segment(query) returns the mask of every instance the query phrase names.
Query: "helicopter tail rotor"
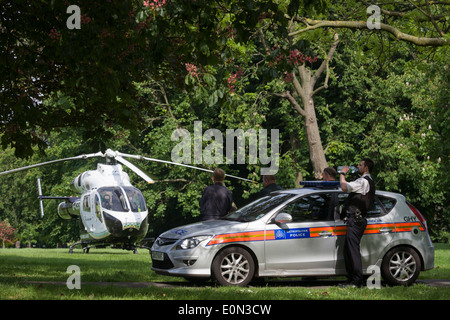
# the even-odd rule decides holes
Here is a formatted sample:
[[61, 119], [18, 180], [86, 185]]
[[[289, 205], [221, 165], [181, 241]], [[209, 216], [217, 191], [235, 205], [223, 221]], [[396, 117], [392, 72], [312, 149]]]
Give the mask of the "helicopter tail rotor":
[[38, 195], [40, 203], [41, 218], [42, 217], [44, 216], [44, 210], [42, 196], [42, 190], [40, 177], [37, 178]]

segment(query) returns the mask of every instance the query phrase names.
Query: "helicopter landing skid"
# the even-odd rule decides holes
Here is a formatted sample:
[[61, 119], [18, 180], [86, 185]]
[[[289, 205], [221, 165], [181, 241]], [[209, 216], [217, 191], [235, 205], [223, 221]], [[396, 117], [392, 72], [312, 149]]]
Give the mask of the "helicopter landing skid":
[[151, 248], [146, 246], [140, 245], [125, 245], [127, 246], [119, 247], [115, 247], [117, 248], [125, 250], [133, 251], [134, 254], [137, 254], [137, 249], [140, 248], [147, 249], [150, 253]]
[[69, 251], [68, 253], [71, 254], [73, 253], [73, 248], [78, 245], [82, 245], [83, 253], [87, 253], [89, 252], [89, 248], [94, 247], [96, 246], [86, 246], [92, 241], [78, 241], [70, 246]]
[[[90, 245], [88, 244], [93, 241], [78, 241], [70, 246], [69, 250], [69, 254], [73, 254], [73, 248], [78, 245], [82, 245], [83, 253], [89, 253], [89, 249], [94, 247], [105, 248], [106, 246], [105, 244], [101, 244], [95, 245], [96, 244]], [[140, 248], [147, 249], [150, 253], [151, 248], [146, 246], [140, 245], [126, 245], [128, 246], [118, 247], [113, 247], [111, 248], [116, 248], [133, 251], [134, 255], [135, 254], [137, 253], [137, 249]]]
[[151, 248], [150, 247], [142, 246], [134, 246], [133, 253], [137, 253], [137, 248], [141, 248], [149, 250], [149, 254], [151, 252]]

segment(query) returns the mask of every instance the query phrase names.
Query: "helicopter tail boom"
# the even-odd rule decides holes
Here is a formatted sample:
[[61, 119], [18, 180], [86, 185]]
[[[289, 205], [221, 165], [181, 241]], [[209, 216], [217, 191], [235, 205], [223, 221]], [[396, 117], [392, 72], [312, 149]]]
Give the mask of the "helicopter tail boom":
[[66, 201], [62, 202], [58, 205], [58, 214], [62, 219], [67, 220], [78, 219], [80, 214], [80, 199], [78, 198], [67, 198]]
[[40, 202], [41, 217], [43, 217], [44, 213], [43, 200], [64, 200], [64, 202], [61, 202], [58, 207], [58, 215], [63, 219], [73, 219], [78, 218], [79, 214], [79, 197], [57, 196], [42, 196], [42, 190], [41, 181], [39, 177], [37, 179], [38, 194], [38, 198]]

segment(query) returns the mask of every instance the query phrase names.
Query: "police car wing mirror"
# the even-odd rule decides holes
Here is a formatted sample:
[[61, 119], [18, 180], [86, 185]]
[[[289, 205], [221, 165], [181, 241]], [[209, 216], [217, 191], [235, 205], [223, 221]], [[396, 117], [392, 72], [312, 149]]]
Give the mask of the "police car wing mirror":
[[288, 213], [282, 213], [284, 212], [277, 214], [274, 221], [278, 224], [283, 224], [287, 223], [292, 222], [292, 216]]

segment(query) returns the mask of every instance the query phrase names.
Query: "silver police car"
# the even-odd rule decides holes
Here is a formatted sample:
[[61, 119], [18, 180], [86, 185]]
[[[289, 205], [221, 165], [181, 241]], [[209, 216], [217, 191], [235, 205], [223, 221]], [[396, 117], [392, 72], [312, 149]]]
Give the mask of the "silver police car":
[[[254, 277], [341, 276], [346, 274], [343, 253], [343, 248], [346, 231], [346, 222], [340, 219], [340, 212], [348, 194], [337, 188], [321, 187], [320, 183], [313, 183], [311, 187], [275, 192], [252, 203], [218, 220], [201, 222], [175, 228], [161, 234], [151, 248], [152, 270], [159, 274], [181, 277], [192, 280], [204, 280], [212, 278], [222, 285], [246, 286]], [[377, 190], [374, 203], [368, 214], [368, 224], [361, 242], [361, 251], [364, 274], [371, 275], [378, 270], [385, 281], [392, 285], [408, 285], [414, 282], [422, 271], [434, 268], [434, 248], [428, 233], [426, 221], [417, 209], [407, 201], [403, 195]]]

